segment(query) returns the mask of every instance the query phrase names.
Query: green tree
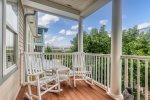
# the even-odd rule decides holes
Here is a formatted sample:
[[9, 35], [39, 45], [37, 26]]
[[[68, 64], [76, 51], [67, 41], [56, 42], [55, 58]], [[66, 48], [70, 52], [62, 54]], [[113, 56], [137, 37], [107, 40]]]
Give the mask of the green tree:
[[52, 48], [50, 47], [46, 47], [45, 49], [45, 53], [49, 53], [52, 52]]
[[[107, 32], [105, 27], [107, 27], [103, 25], [103, 26], [100, 27], [99, 32], [98, 29], [94, 28], [89, 32], [89, 35], [88, 33], [84, 31], [83, 34], [84, 52], [97, 53], [102, 53], [106, 54], [110, 53], [111, 38], [109, 37], [108, 32]], [[73, 45], [71, 49], [72, 49], [73, 52], [77, 52], [78, 44], [78, 35], [76, 35], [76, 36], [73, 40], [72, 42], [71, 40], [72, 45]]]

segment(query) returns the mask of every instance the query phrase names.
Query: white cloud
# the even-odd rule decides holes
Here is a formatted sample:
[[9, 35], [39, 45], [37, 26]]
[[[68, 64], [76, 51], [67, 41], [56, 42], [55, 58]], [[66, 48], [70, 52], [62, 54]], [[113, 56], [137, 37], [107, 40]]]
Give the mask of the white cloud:
[[61, 34], [65, 34], [66, 30], [64, 29], [63, 29], [58, 32]]
[[125, 28], [124, 26], [122, 30], [127, 30], [126, 26]]
[[78, 33], [75, 31], [67, 30], [66, 33], [66, 35], [76, 35]]
[[58, 42], [60, 43], [55, 43], [50, 45], [50, 46], [62, 48], [66, 48], [67, 47], [68, 48], [72, 46], [73, 45], [69, 42]]
[[92, 27], [88, 27], [88, 31], [91, 31], [92, 29]]
[[47, 34], [45, 36], [45, 45], [48, 46], [46, 45], [51, 46], [63, 48], [66, 47], [71, 47], [71, 43], [67, 41], [66, 41], [65, 37], [57, 35]]
[[70, 28], [73, 30], [78, 30], [78, 25], [74, 25]]
[[63, 29], [59, 31], [60, 34], [67, 35], [67, 36], [76, 35], [78, 33], [76, 31], [68, 30]]
[[65, 39], [65, 38], [61, 36], [62, 37], [57, 37], [57, 41], [60, 41]]
[[146, 23], [139, 24], [137, 27], [138, 29], [142, 29], [150, 26], [150, 22], [144, 22]]
[[100, 23], [102, 25], [106, 25], [108, 22], [108, 20], [104, 19], [105, 20], [100, 20], [99, 24]]
[[54, 36], [50, 34], [46, 34], [44, 35], [45, 39], [45, 44], [52, 44], [56, 42], [59, 42], [65, 39], [63, 36], [59, 36], [55, 35]]
[[55, 23], [61, 19], [59, 17], [47, 14], [43, 14], [39, 13], [38, 18], [38, 25], [45, 26], [45, 27], [50, 24]]

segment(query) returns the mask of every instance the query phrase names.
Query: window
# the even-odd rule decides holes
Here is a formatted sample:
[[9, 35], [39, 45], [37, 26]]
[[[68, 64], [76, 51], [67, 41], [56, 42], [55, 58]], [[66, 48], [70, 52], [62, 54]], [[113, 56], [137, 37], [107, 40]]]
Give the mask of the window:
[[7, 0], [6, 9], [6, 20], [7, 26], [11, 27], [11, 29], [17, 32], [18, 30], [18, 2], [17, 1], [19, 0]]
[[4, 75], [6, 75], [10, 72], [15, 68], [16, 68], [17, 64], [16, 66], [17, 60], [17, 44], [18, 40], [17, 42], [18, 25], [18, 0], [7, 0], [6, 4], [5, 8], [6, 6], [6, 29], [5, 33], [6, 33], [3, 38], [6, 40], [2, 42], [4, 42], [3, 44], [5, 49], [4, 50], [3, 56], [4, 56], [3, 62], [4, 64], [3, 63], [4, 69]]
[[16, 35], [14, 33], [7, 29], [6, 32], [6, 68], [8, 68], [16, 64], [16, 55], [15, 57], [16, 53], [16, 49], [15, 51], [16, 47], [15, 45], [16, 41], [16, 38], [15, 40]]

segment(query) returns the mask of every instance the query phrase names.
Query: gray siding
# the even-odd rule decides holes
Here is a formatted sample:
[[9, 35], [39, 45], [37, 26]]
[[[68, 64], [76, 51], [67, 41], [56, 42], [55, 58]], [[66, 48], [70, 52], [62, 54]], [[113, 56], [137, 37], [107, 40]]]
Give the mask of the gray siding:
[[22, 73], [24, 59], [23, 61], [23, 55], [21, 55], [24, 51], [24, 28], [23, 30], [24, 26], [24, 12], [23, 7], [21, 3], [21, 0], [19, 0], [19, 26], [18, 41], [18, 60], [17, 64], [18, 66], [17, 70], [10, 74], [8, 77], [4, 79], [2, 84], [0, 86], [0, 100], [15, 100], [21, 87], [21, 81], [22, 83], [21, 79], [23, 78], [21, 78], [23, 74]]
[[22, 4], [20, 2], [19, 11], [19, 33], [18, 38], [19, 36], [19, 42], [18, 47], [19, 53], [18, 57], [19, 55], [18, 60], [19, 61], [18, 64], [19, 65], [21, 70], [20, 69], [21, 77], [21, 85], [23, 82], [23, 72], [24, 68], [22, 67], [24, 67], [24, 63], [22, 62], [24, 62], [24, 58], [23, 54], [24, 50], [24, 24], [25, 26], [24, 21], [24, 12]]

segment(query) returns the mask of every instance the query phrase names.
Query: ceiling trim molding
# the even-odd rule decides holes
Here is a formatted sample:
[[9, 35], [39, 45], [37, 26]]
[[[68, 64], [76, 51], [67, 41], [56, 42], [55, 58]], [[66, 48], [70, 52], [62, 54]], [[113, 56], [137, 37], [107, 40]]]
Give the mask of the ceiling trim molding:
[[80, 14], [80, 11], [72, 8], [70, 7], [65, 6], [51, 1], [47, 0], [29, 0], [31, 1], [45, 5], [53, 8], [61, 10], [72, 13], [78, 15]]
[[91, 6], [86, 9], [85, 10], [81, 12], [80, 16], [82, 16], [84, 18], [90, 15], [100, 8], [102, 7], [109, 2], [113, 0], [98, 0], [92, 4], [91, 5]]
[[[67, 8], [70, 10], [69, 13], [68, 11], [67, 11], [63, 9], [57, 9], [51, 6], [47, 6], [47, 3], [46, 5], [43, 3], [39, 3], [43, 1], [43, 0], [22, 0], [24, 6], [25, 4], [26, 7], [30, 7], [35, 9], [35, 10], [44, 12], [58, 16], [64, 17], [75, 20], [79, 20], [79, 16], [80, 18], [79, 14], [81, 13], [76, 14], [74, 14], [78, 12], [71, 13], [71, 12], [70, 11], [73, 11], [71, 10], [73, 9]], [[33, 2], [36, 1], [41, 1], [37, 3], [38, 2]], [[45, 1], [47, 0], [44, 0]]]

